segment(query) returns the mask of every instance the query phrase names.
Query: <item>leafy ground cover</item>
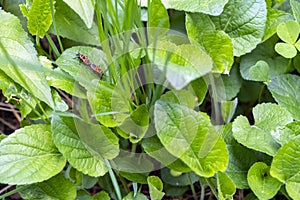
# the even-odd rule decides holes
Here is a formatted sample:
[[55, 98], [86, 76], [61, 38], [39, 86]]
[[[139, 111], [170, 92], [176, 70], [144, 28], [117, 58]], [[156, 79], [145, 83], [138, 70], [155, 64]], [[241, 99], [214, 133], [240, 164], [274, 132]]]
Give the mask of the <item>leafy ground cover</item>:
[[146, 1], [126, 0], [71, 1], [67, 0], [2, 0], [0, 10], [0, 87], [1, 91], [0, 178], [0, 198], [43, 199], [116, 199], [120, 200], [147, 199], [300, 199], [300, 88], [300, 39], [300, 2], [296, 0], [213, 0], [209, 1], [183, 0], [150, 0]]

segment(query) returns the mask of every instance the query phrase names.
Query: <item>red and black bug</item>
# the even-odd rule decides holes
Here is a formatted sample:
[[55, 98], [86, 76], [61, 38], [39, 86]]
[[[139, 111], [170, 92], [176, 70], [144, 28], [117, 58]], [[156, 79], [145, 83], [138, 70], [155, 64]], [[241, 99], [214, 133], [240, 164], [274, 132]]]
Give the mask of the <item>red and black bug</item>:
[[79, 53], [76, 54], [76, 55], [85, 65], [90, 66], [91, 64], [89, 58], [83, 54]]
[[77, 53], [76, 56], [87, 66], [88, 66], [95, 72], [102, 77], [104, 73], [102, 69], [98, 66], [94, 64], [92, 64], [87, 56], [83, 54], [79, 53]]

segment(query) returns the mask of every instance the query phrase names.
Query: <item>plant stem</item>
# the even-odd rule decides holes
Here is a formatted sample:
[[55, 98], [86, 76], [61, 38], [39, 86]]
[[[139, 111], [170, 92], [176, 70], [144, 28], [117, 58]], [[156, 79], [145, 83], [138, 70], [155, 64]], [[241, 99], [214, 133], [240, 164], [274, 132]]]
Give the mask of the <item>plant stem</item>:
[[202, 185], [201, 183], [201, 189], [200, 200], [204, 200], [205, 196], [205, 185]]
[[115, 175], [108, 160], [106, 159], [104, 159], [106, 164], [107, 165], [109, 174], [115, 190], [116, 194], [118, 198], [118, 200], [122, 200], [121, 192], [119, 186]]
[[211, 179], [207, 178], [205, 179], [209, 186], [213, 194], [216, 198], [218, 198], [218, 194], [216, 189], [215, 188], [214, 184], [212, 183]]
[[60, 54], [57, 48], [52, 39], [48, 33], [46, 33], [46, 37], [50, 45], [53, 50], [54, 53], [57, 58], [58, 56], [59, 58]]
[[57, 37], [60, 48], [60, 50], [63, 52], [64, 51], [63, 46], [58, 33], [55, 20], [54, 11], [53, 4], [54, 6], [53, 1], [54, 0], [50, 0], [50, 6], [52, 18], [53, 22], [52, 21], [54, 29], [54, 30]]
[[188, 177], [190, 184], [190, 185], [192, 192], [194, 200], [197, 200], [197, 193], [196, 195], [194, 184], [193, 185], [190, 173], [188, 173]]
[[30, 186], [31, 185], [23, 185], [25, 186], [20, 186], [15, 189], [0, 196], [0, 199], [3, 199], [12, 195], [19, 192], [24, 190]]

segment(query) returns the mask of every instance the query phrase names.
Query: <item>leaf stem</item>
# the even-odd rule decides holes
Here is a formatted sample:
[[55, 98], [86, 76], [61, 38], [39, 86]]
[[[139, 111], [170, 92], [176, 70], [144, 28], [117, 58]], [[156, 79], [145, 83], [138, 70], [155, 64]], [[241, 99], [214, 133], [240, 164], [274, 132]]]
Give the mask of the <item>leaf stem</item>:
[[52, 21], [55, 33], [57, 37], [60, 48], [60, 49], [63, 53], [64, 49], [58, 33], [56, 25], [54, 13], [53, 0], [49, 0], [50, 2], [50, 6], [52, 18]]
[[108, 160], [106, 159], [104, 159], [106, 164], [107, 165], [109, 174], [115, 190], [116, 194], [118, 198], [118, 200], [122, 200], [121, 192], [119, 186], [115, 175]]
[[205, 185], [200, 184], [201, 188], [200, 200], [204, 200], [205, 196]]
[[58, 56], [59, 58], [60, 54], [57, 48], [52, 39], [48, 33], [46, 33], [46, 37], [50, 45], [53, 50], [54, 53], [57, 58]]
[[190, 185], [192, 192], [194, 200], [197, 200], [197, 193], [196, 195], [194, 184], [192, 183], [192, 179], [190, 173], [188, 173], [188, 177], [190, 184]]
[[205, 179], [211, 190], [213, 194], [216, 198], [218, 198], [218, 194], [216, 189], [215, 188], [215, 187], [210, 178], [207, 178]]
[[19, 192], [24, 190], [30, 186], [31, 185], [22, 185], [24, 186], [20, 186], [15, 189], [0, 196], [0, 199], [3, 199], [12, 195]]

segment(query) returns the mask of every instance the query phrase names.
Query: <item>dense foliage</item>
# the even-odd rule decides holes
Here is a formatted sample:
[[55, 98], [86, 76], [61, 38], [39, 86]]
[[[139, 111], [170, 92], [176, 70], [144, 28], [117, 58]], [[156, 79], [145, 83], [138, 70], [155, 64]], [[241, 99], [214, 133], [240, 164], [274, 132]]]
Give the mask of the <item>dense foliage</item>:
[[116, 199], [120, 200], [141, 199], [189, 198], [202, 199], [213, 196], [218, 199], [233, 199], [238, 194], [247, 199], [270, 199], [275, 198], [300, 199], [300, 89], [300, 38], [300, 2], [296, 0], [212, 0], [208, 1], [188, 0], [76, 0], [2, 0], [0, 10], [0, 88], [4, 96], [19, 109], [22, 119], [21, 128], [8, 135], [0, 134], [0, 182], [3, 187], [7, 184], [17, 186], [14, 190], [0, 194], [1, 199], [18, 192], [23, 199]]

